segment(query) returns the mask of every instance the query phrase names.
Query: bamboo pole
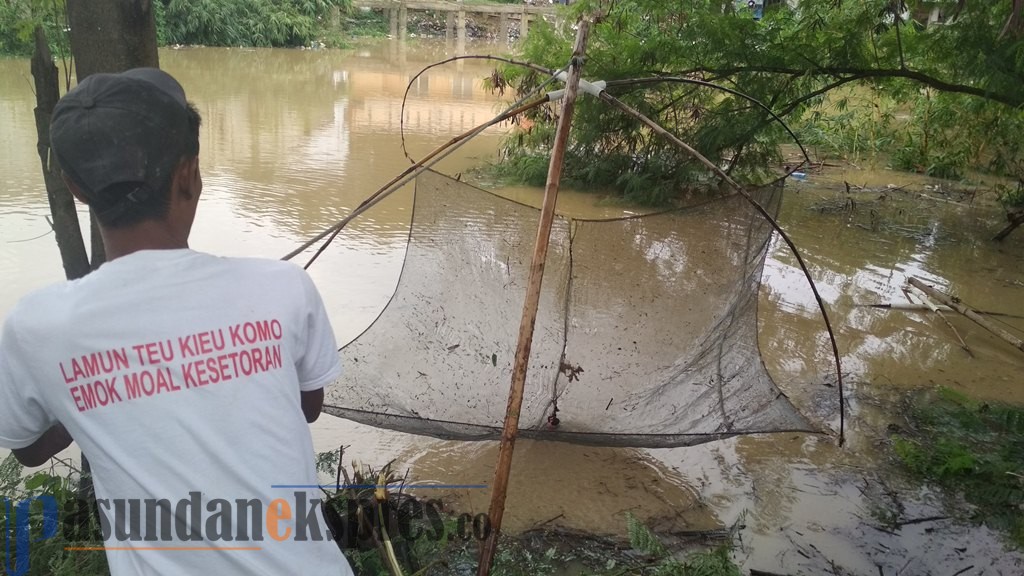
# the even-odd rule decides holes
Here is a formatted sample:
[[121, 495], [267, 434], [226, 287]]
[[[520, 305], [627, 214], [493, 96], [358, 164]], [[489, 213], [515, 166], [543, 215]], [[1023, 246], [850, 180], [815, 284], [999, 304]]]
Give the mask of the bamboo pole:
[[928, 294], [922, 291], [921, 299], [926, 307], [939, 316], [950, 329], [956, 337], [962, 347], [971, 358], [975, 356], [959, 332], [955, 327], [940, 309], [940, 305], [936, 304], [928, 295]]
[[494, 560], [504, 512], [514, 447], [519, 428], [519, 421], [546, 259], [568, 139], [577, 96], [590, 24], [585, 18], [580, 18], [571, 63], [566, 81], [566, 90], [549, 166], [542, 209], [528, 281], [508, 402], [492, 490], [489, 512], [491, 531], [483, 545], [478, 568], [478, 576], [488, 576]]
[[960, 301], [956, 300], [932, 287], [915, 277], [911, 277], [907, 279], [911, 285], [920, 290], [932, 298], [951, 308], [1015, 347], [1020, 351], [1024, 353], [1024, 341], [994, 324]]

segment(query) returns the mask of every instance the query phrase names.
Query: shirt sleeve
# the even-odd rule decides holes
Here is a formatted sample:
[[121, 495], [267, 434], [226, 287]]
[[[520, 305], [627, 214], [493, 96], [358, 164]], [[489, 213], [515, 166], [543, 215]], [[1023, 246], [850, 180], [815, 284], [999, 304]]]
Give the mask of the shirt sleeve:
[[31, 375], [21, 368], [26, 360], [13, 320], [9, 318], [0, 334], [0, 448], [17, 449], [29, 446], [41, 437], [56, 421], [50, 414], [39, 394], [39, 390]]
[[342, 368], [335, 336], [320, 294], [308, 273], [302, 270], [301, 274], [306, 306], [303, 316], [305, 323], [303, 330], [304, 341], [297, 355], [296, 367], [301, 391], [311, 391], [323, 388], [341, 376]]

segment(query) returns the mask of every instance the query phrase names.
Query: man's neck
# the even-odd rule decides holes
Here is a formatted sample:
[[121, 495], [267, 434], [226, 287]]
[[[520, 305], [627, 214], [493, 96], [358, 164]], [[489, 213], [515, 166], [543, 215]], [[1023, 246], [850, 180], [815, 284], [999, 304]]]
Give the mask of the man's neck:
[[145, 221], [127, 228], [113, 229], [101, 228], [101, 234], [104, 244], [108, 261], [143, 250], [161, 250], [184, 249], [189, 248], [187, 235], [176, 234], [166, 222], [152, 221]]

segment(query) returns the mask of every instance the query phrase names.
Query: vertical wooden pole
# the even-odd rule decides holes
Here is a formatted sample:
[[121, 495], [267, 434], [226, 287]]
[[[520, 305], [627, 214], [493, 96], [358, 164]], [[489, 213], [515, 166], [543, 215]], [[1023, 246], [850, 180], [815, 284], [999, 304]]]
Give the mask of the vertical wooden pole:
[[459, 9], [457, 15], [457, 38], [459, 43], [464, 47], [467, 37], [467, 14], [461, 1], [460, 2]]
[[406, 40], [408, 33], [408, 10], [406, 4], [406, 0], [401, 0], [401, 2], [398, 11], [398, 38], [403, 41]]
[[[457, 13], [456, 24], [457, 29], [456, 34], [456, 54], [461, 55], [466, 55], [467, 31], [467, 15], [462, 0], [460, 0], [459, 9]], [[457, 61], [457, 70], [462, 71], [464, 68], [464, 60]]]
[[528, 35], [529, 23], [529, 15], [526, 10], [525, 5], [521, 14], [520, 27], [520, 35], [519, 40], [524, 41]]
[[330, 24], [330, 30], [333, 32], [337, 32], [341, 30], [341, 13], [340, 6], [335, 5], [330, 8], [330, 16], [329, 20]]
[[549, 166], [542, 209], [528, 281], [508, 402], [493, 484], [489, 512], [491, 532], [482, 547], [477, 576], [488, 576], [494, 560], [504, 512], [514, 447], [517, 435], [527, 373], [547, 254], [562, 170], [570, 131], [589, 32], [589, 23], [584, 17], [579, 23], [571, 64], [566, 81], [566, 89]]

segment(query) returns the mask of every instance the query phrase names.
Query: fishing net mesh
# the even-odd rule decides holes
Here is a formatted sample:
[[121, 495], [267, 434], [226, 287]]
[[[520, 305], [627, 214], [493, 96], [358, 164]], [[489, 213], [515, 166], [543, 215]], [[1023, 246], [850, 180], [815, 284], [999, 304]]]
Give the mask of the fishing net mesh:
[[[520, 424], [522, 437], [609, 446], [656, 447], [686, 446], [749, 433], [815, 430], [772, 381], [763, 364], [757, 341], [757, 301], [762, 269], [772, 234], [770, 226], [740, 196], [732, 195], [653, 215], [601, 221], [555, 218], [533, 343]], [[479, 440], [500, 438], [540, 211], [428, 170], [417, 178], [412, 223], [405, 262], [395, 294], [374, 324], [341, 351], [347, 370], [328, 392], [325, 412], [369, 425], [446, 439]], [[755, 190], [755, 198], [773, 214], [782, 200], [779, 188]]]

